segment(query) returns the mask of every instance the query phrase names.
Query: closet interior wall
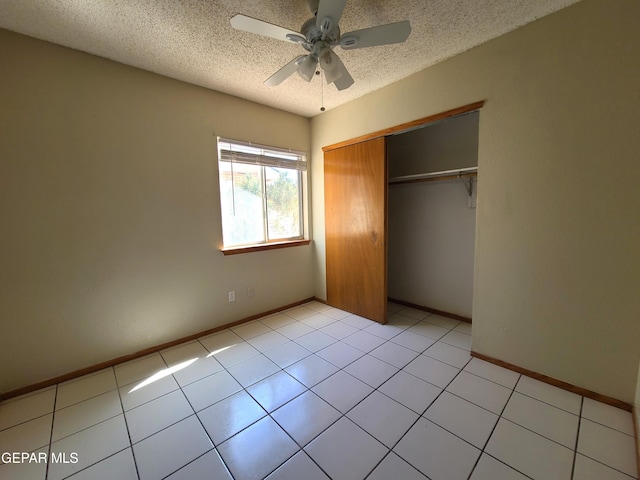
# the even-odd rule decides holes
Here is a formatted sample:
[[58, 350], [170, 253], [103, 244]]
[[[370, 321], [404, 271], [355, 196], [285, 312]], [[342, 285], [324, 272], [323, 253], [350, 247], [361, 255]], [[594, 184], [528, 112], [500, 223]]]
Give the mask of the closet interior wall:
[[[476, 111], [386, 138], [390, 186], [388, 190], [388, 297], [416, 305], [471, 318], [472, 312], [477, 176], [430, 178], [426, 181], [403, 183], [394, 180], [404, 177], [477, 167], [479, 112]], [[469, 196], [470, 180], [472, 188]]]

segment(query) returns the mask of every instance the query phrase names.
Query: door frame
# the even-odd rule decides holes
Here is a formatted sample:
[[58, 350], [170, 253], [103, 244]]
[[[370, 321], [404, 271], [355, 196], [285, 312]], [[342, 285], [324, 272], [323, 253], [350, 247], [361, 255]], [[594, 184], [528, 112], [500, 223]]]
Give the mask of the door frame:
[[[384, 129], [380, 130], [347, 140], [326, 146], [321, 148], [324, 153], [341, 148], [384, 137], [422, 127], [427, 124], [432, 123], [460, 115], [479, 110], [484, 106], [485, 101], [483, 100], [442, 112]], [[384, 233], [385, 245], [387, 249], [386, 242], [388, 235], [388, 226], [385, 220], [385, 231]], [[388, 186], [385, 182], [385, 190], [384, 195], [386, 199]], [[383, 281], [385, 284], [385, 296], [386, 294], [386, 272]], [[385, 250], [385, 269], [386, 267], [386, 258], [387, 254]], [[324, 286], [328, 291], [328, 284]], [[325, 250], [326, 248], [326, 237], [325, 239]], [[387, 162], [386, 155], [385, 156], [385, 162]], [[385, 207], [385, 217], [386, 215], [386, 205]]]
[[478, 110], [484, 106], [485, 100], [481, 101], [449, 110], [408, 122], [350, 139], [323, 147], [322, 150], [324, 152], [366, 141], [399, 133], [420, 127], [425, 125], [431, 123]]

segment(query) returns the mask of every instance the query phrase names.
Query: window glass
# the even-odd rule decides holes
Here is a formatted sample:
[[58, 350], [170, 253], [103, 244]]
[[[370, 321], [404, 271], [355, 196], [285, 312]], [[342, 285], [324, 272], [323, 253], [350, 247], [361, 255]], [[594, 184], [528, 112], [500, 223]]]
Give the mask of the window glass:
[[301, 236], [300, 219], [300, 193], [301, 189], [300, 180], [300, 172], [295, 170], [280, 168], [266, 167], [266, 189], [267, 207], [268, 235], [270, 239], [285, 238], [289, 238]]
[[223, 235], [223, 242], [225, 247], [256, 244], [299, 239], [303, 238], [303, 204], [302, 199], [303, 177], [306, 173], [306, 158], [303, 153], [247, 144], [219, 138], [219, 173]]

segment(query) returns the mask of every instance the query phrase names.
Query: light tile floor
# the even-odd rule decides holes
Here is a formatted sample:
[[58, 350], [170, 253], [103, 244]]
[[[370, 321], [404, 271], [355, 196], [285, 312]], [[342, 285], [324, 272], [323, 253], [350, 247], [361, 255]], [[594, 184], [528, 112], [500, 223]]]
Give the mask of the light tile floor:
[[[470, 325], [390, 303], [389, 323], [383, 326], [314, 301], [228, 330], [0, 404], [0, 480], [115, 479], [166, 479], [371, 480], [516, 480], [530, 478], [548, 480], [619, 480], [637, 478], [632, 419], [629, 413], [556, 388], [470, 356]], [[34, 452], [25, 463], [16, 463], [3, 452]]]

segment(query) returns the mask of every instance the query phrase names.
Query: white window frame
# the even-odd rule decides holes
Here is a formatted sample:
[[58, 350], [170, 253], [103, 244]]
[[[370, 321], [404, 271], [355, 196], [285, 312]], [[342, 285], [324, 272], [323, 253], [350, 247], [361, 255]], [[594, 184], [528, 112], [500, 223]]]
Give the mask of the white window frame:
[[[306, 233], [308, 222], [306, 192], [307, 181], [306, 177], [307, 167], [307, 156], [305, 152], [275, 147], [220, 137], [217, 137], [218, 165], [220, 167], [222, 163], [230, 163], [232, 175], [234, 164], [256, 165], [261, 167], [262, 194], [263, 212], [262, 216], [263, 222], [262, 226], [265, 240], [253, 242], [224, 244], [224, 233], [225, 229], [223, 212], [221, 210], [221, 218], [223, 233], [223, 253], [233, 253], [237, 251], [260, 247], [277, 246], [284, 246], [298, 244], [309, 244]], [[269, 238], [266, 179], [265, 168], [272, 167], [294, 170], [298, 171], [299, 234], [291, 237], [281, 238]], [[222, 181], [222, 169], [218, 168], [220, 184]], [[221, 192], [221, 209], [222, 207], [222, 189]]]

